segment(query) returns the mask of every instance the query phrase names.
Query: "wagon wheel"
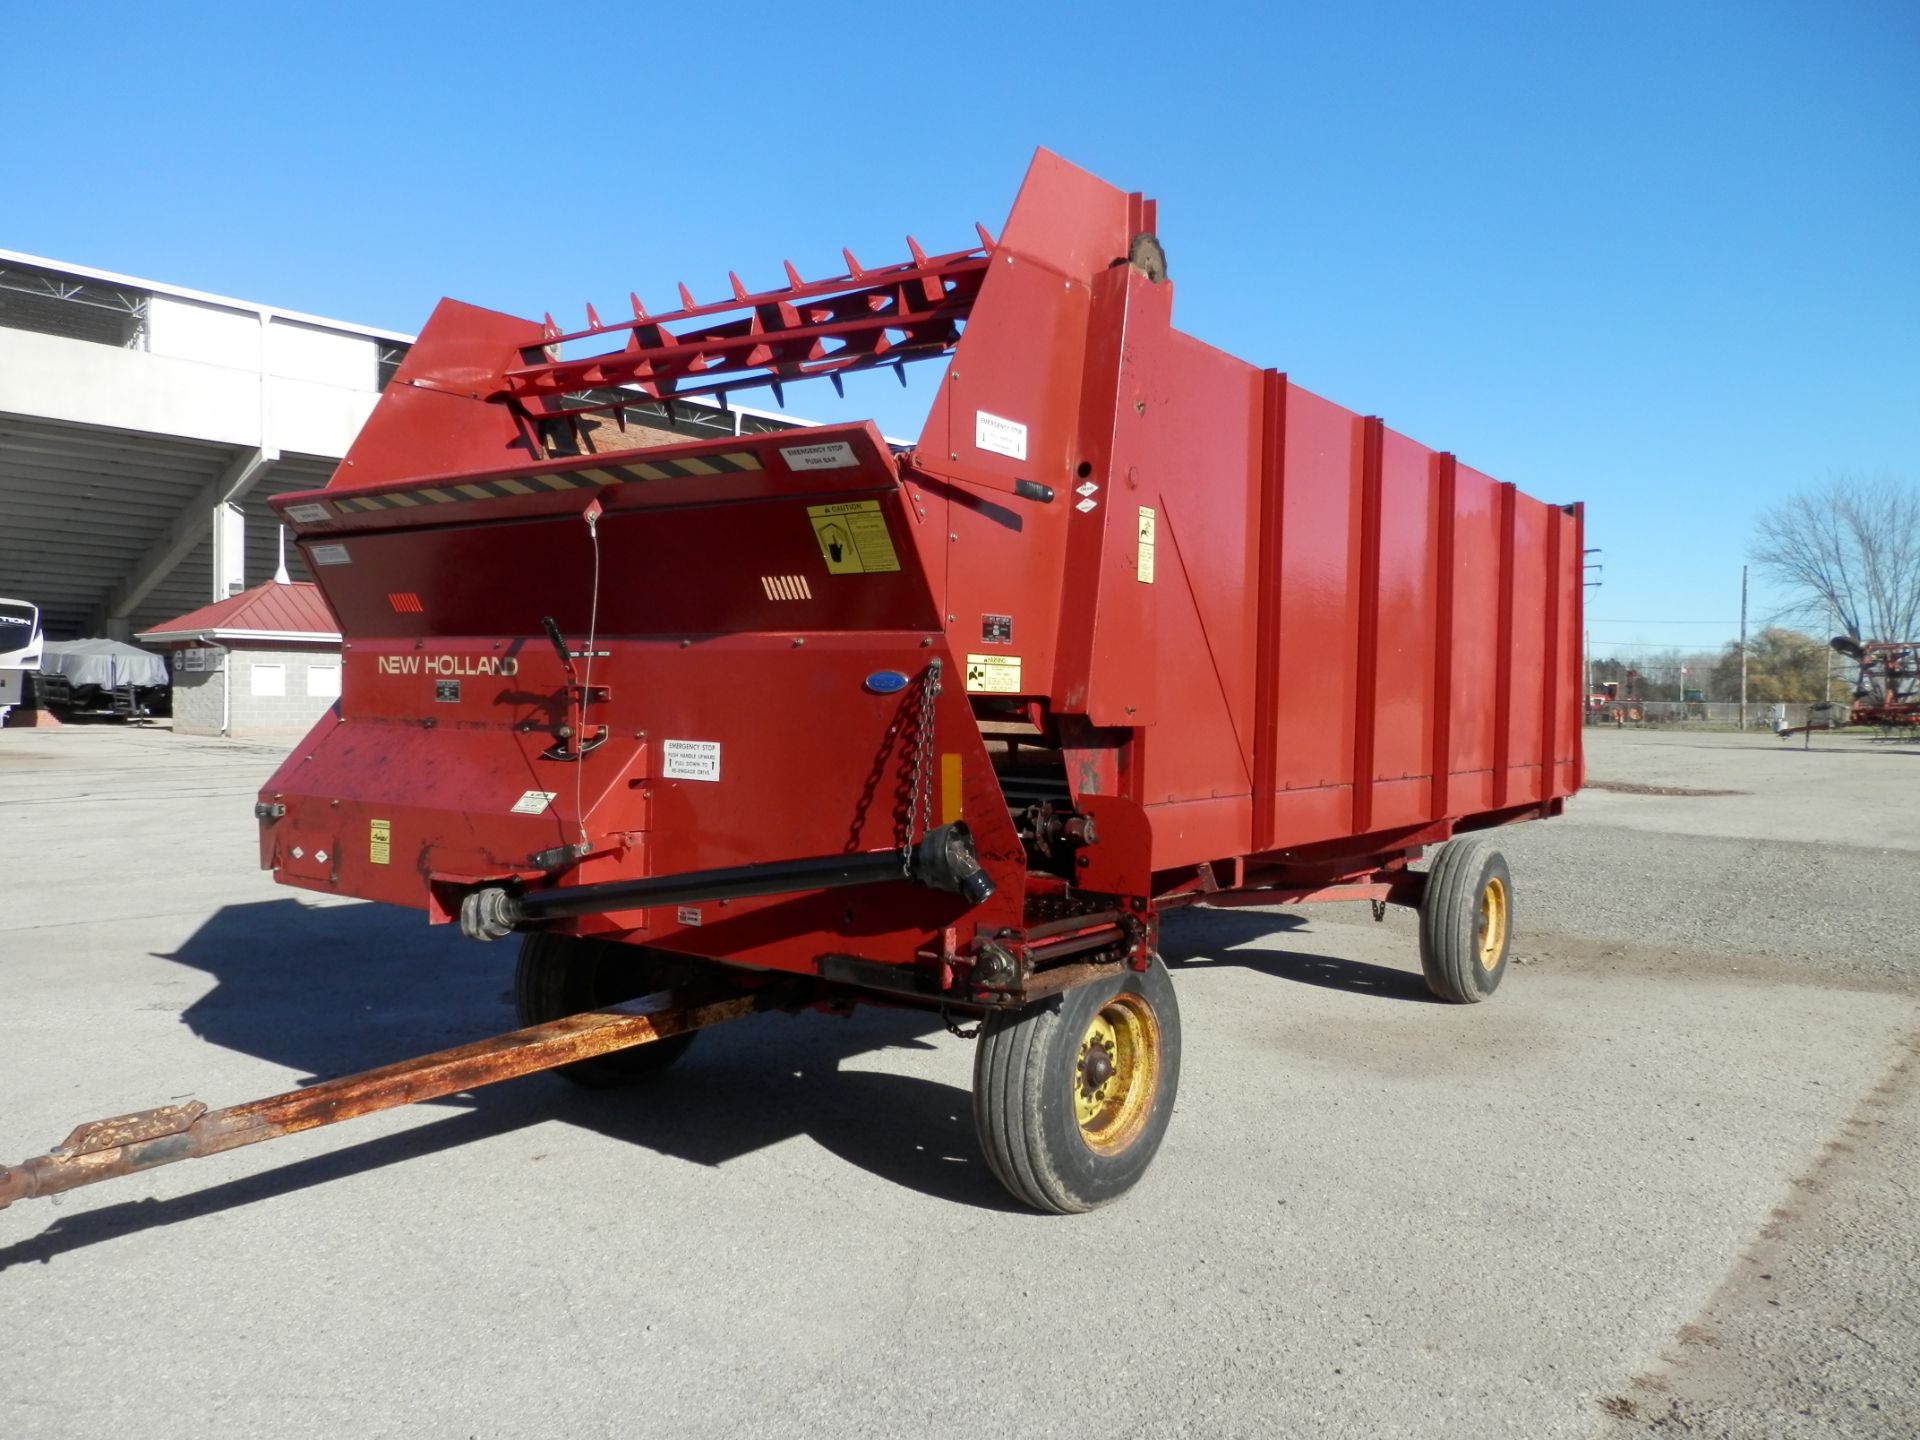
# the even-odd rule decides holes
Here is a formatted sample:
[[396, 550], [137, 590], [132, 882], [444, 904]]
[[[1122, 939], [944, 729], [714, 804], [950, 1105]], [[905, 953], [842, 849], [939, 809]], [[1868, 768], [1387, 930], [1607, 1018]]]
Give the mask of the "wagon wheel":
[[991, 1170], [1013, 1196], [1038, 1209], [1060, 1213], [1082, 1212], [1120, 1197], [1140, 1179], [1156, 1154], [1172, 1114], [1179, 1081], [1181, 1046], [1178, 1007], [1165, 965], [1156, 955], [1145, 973], [1130, 971], [1082, 986], [1016, 1012], [993, 1014], [984, 1024], [975, 1059], [974, 1110], [977, 1134]]
[[[605, 940], [538, 931], [522, 938], [516, 965], [514, 996], [519, 1025], [525, 1027], [608, 1006], [671, 987], [686, 974], [686, 964], [661, 952]], [[607, 1088], [649, 1079], [677, 1061], [699, 1036], [696, 1030], [558, 1067], [555, 1072], [587, 1088]]]
[[1419, 908], [1419, 941], [1422, 967], [1429, 990], [1440, 999], [1463, 1003], [1479, 1002], [1491, 996], [1500, 984], [1508, 964], [1513, 924], [1513, 887], [1505, 857], [1487, 841], [1454, 840], [1443, 846], [1428, 875]]

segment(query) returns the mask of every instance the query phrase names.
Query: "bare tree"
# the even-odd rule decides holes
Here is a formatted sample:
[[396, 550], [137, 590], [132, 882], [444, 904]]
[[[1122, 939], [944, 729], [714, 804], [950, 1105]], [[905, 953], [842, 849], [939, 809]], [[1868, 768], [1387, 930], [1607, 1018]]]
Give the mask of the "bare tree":
[[[1781, 627], [1766, 627], [1747, 646], [1749, 701], [1758, 703], [1818, 701], [1825, 698], [1831, 653], [1827, 645], [1815, 637]], [[1713, 665], [1713, 689], [1737, 700], [1740, 693], [1741, 646], [1733, 640]]]
[[1904, 640], [1920, 636], [1920, 486], [1886, 477], [1873, 480], [1838, 474], [1816, 490], [1796, 495], [1759, 516], [1751, 557], [1759, 571], [1785, 587], [1794, 600], [1788, 612], [1818, 624], [1830, 610], [1845, 633], [1857, 639]]

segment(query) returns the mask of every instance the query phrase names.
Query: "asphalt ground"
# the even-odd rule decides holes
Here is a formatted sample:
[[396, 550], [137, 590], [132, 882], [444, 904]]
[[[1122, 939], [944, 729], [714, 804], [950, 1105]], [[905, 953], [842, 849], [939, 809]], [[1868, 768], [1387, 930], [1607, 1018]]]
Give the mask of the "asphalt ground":
[[[1493, 1003], [1460, 1009], [1424, 998], [1408, 915], [1373, 924], [1361, 906], [1177, 916], [1164, 936], [1184, 1015], [1185, 1077], [1168, 1143], [1136, 1192], [1092, 1216], [1049, 1218], [1015, 1209], [985, 1170], [970, 1129], [971, 1047], [916, 1014], [751, 1019], [713, 1032], [649, 1091], [587, 1094], [543, 1075], [0, 1212], [0, 1428], [24, 1436], [964, 1435], [1909, 1436], [1919, 1432], [1920, 1102], [1919, 749], [1822, 736], [1806, 751], [1763, 737], [1604, 733], [1589, 743], [1591, 790], [1560, 820], [1503, 834], [1517, 885], [1516, 963]], [[217, 1106], [509, 1028], [511, 951], [427, 928], [418, 915], [279, 889], [255, 869], [252, 796], [276, 752], [143, 730], [0, 731], [0, 1161], [48, 1149], [78, 1121], [197, 1096]]]

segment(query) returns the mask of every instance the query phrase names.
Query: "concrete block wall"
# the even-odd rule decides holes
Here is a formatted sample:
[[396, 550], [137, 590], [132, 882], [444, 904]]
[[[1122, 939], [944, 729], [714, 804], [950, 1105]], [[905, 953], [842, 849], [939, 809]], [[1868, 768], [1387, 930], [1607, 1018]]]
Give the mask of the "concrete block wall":
[[[337, 696], [341, 658], [338, 650], [324, 646], [290, 647], [281, 649], [240, 645], [229, 649], [220, 672], [188, 672], [175, 665], [173, 699], [175, 731], [184, 734], [215, 735], [221, 734], [223, 691], [231, 683], [229, 734], [236, 738], [303, 735], [328, 710]], [[254, 694], [264, 667], [279, 667], [280, 695]], [[330, 670], [333, 684], [329, 691], [323, 672]]]
[[218, 735], [221, 730], [224, 673], [204, 671], [184, 671], [177, 650], [169, 659], [173, 721], [176, 733], [202, 735]]
[[[306, 732], [333, 703], [337, 693], [341, 657], [338, 650], [324, 645], [281, 649], [242, 647], [231, 649], [227, 661], [232, 687], [232, 736], [300, 735]], [[278, 697], [254, 694], [257, 668], [276, 665], [281, 667], [284, 693]], [[313, 671], [331, 667], [334, 680], [334, 694], [314, 694], [319, 687]]]

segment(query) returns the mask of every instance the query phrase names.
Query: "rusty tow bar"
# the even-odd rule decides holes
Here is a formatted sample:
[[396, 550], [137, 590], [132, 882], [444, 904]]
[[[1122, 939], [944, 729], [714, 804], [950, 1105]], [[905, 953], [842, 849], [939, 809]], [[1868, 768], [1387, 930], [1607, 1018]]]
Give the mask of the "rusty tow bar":
[[81, 1124], [53, 1151], [0, 1170], [0, 1210], [17, 1200], [50, 1195], [187, 1159], [198, 1158], [408, 1104], [438, 1098], [713, 1025], [781, 1005], [786, 992], [771, 985], [748, 994], [676, 1007], [672, 995], [659, 994], [545, 1023], [266, 1098], [211, 1111], [198, 1100]]

